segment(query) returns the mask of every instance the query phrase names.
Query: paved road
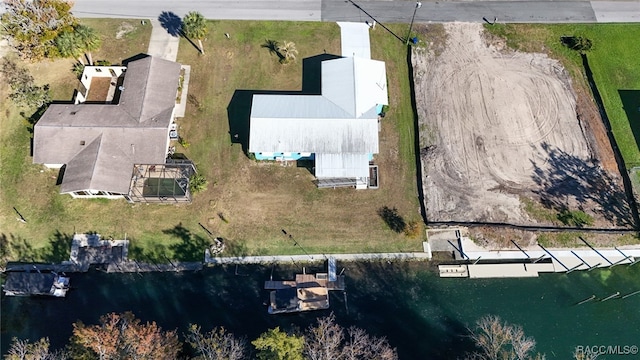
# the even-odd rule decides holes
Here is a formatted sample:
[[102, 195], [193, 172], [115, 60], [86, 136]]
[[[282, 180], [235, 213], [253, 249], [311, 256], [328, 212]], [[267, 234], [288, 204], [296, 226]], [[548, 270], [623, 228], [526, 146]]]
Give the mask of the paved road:
[[79, 17], [95, 17], [150, 18], [157, 18], [162, 11], [172, 12], [181, 17], [190, 11], [196, 10], [202, 13], [206, 18], [213, 19], [275, 20], [317, 21], [321, 21], [321, 0], [242, 0], [238, 1], [224, 0], [190, 1], [184, 0], [76, 0], [73, 9], [74, 14]]
[[[73, 10], [77, 17], [103, 17], [156, 18], [163, 11], [169, 11], [181, 16], [192, 10], [198, 10], [206, 17], [212, 19], [281, 20], [312, 21], [361, 21], [370, 20], [367, 15], [345, 0], [242, 0], [238, 1], [220, 0], [197, 1], [153, 0], [76, 0]], [[436, 22], [463, 21], [480, 22], [484, 16], [491, 20], [496, 16], [500, 22], [534, 22], [539, 23], [562, 22], [640, 22], [640, 1], [580, 1], [523, 0], [499, 1], [431, 1], [423, 0], [423, 7], [416, 12], [416, 22]], [[382, 22], [409, 22], [415, 5], [414, 1], [370, 0], [353, 0], [366, 11]]]

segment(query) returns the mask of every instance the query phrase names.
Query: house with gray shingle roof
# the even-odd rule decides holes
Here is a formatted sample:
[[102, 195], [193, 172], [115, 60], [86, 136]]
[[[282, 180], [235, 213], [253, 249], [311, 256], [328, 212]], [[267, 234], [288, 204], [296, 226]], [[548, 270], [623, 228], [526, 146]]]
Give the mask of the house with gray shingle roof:
[[323, 61], [321, 65], [321, 95], [259, 94], [253, 95], [250, 120], [249, 151], [258, 160], [290, 160], [311, 159], [315, 161], [315, 174], [318, 186], [323, 187], [354, 186], [358, 188], [367, 188], [372, 171], [372, 156], [378, 153], [379, 117], [383, 105], [388, 105], [388, 100], [385, 62], [370, 59], [369, 26], [362, 23], [338, 23], [341, 28], [342, 57]]
[[[114, 78], [108, 84], [110, 97], [118, 100], [99, 103], [51, 104], [34, 128], [33, 161], [51, 168], [63, 168], [63, 173], [60, 192], [75, 197], [125, 198], [130, 201], [137, 201], [131, 196], [132, 189], [149, 187], [146, 195], [166, 198], [169, 190], [163, 192], [160, 188], [174, 188], [183, 197], [188, 194], [188, 182], [167, 179], [166, 166], [170, 144], [170, 131], [173, 120], [181, 67], [178, 63], [148, 56], [128, 63], [126, 68], [111, 69], [107, 67], [97, 70]], [[191, 163], [186, 166], [173, 166], [168, 168], [178, 175], [187, 177], [196, 170]], [[162, 170], [161, 180], [151, 181], [155, 174], [149, 172], [150, 168]], [[91, 79], [86, 77], [87, 71], [96, 71], [96, 67], [90, 67], [83, 76], [83, 84], [91, 83]], [[80, 96], [81, 102], [91, 94], [90, 93]]]

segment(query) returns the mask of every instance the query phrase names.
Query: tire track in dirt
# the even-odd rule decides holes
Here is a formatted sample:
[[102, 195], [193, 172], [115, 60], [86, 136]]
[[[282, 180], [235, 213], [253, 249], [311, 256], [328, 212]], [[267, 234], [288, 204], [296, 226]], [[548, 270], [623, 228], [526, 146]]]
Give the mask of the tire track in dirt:
[[[458, 221], [503, 222], [518, 224], [536, 224], [522, 208], [519, 197], [524, 196], [547, 202], [550, 206], [562, 207], [606, 210], [606, 200], [578, 192], [596, 187], [579, 170], [588, 168], [591, 175], [600, 173], [589, 145], [576, 116], [576, 100], [569, 77], [559, 63], [543, 54], [504, 52], [484, 42], [482, 24], [451, 23], [444, 26], [447, 33], [446, 48], [437, 56], [426, 50], [415, 49], [412, 59], [415, 77], [416, 101], [421, 132], [420, 143], [427, 217], [429, 221]], [[569, 184], [579, 183], [582, 187], [573, 190]], [[603, 187], [606, 182], [598, 181], [597, 186]], [[569, 173], [564, 166], [574, 171]]]

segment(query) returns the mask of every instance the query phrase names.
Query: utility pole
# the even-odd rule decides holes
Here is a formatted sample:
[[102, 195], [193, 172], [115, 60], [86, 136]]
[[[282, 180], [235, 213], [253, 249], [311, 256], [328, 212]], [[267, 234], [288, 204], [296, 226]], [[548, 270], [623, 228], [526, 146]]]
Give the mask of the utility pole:
[[417, 10], [417, 9], [421, 8], [422, 4], [418, 1], [415, 6], [409, 29], [409, 31], [406, 38], [406, 43], [404, 44], [408, 46], [411, 34], [413, 24], [414, 24], [415, 17]]

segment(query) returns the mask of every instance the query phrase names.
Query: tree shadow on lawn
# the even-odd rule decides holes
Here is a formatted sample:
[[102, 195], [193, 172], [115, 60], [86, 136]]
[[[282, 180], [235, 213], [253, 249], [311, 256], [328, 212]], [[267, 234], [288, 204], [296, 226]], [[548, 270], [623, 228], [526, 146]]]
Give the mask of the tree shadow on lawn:
[[321, 54], [315, 56], [303, 59], [302, 82], [302, 91], [296, 91], [249, 90], [240, 89], [235, 91], [233, 96], [227, 108], [231, 143], [237, 143], [242, 145], [243, 152], [248, 155], [251, 109], [254, 95], [321, 95], [321, 65], [322, 61], [340, 58], [340, 56], [329, 54]]
[[618, 90], [619, 95], [630, 126], [635, 139], [638, 149], [640, 149], [640, 90]]
[[15, 261], [41, 262], [52, 263], [58, 263], [69, 260], [70, 256], [70, 249], [73, 236], [56, 230], [54, 234], [49, 239], [48, 243], [43, 248], [34, 248], [26, 239], [10, 234], [0, 234], [0, 261], [6, 261], [10, 260]]
[[180, 222], [179, 224], [170, 229], [163, 230], [164, 233], [180, 239], [179, 243], [170, 245], [169, 248], [173, 253], [174, 258], [180, 261], [203, 261], [205, 249], [210, 246], [213, 241], [212, 240], [193, 233], [182, 225]]
[[397, 233], [401, 233], [405, 230], [407, 226], [406, 222], [402, 216], [398, 212], [397, 208], [389, 208], [388, 206], [384, 206], [378, 210], [378, 214], [384, 221], [390, 229]]
[[262, 48], [265, 48], [269, 50], [270, 54], [274, 54], [278, 56], [280, 62], [282, 62], [285, 58], [280, 51], [280, 46], [278, 42], [274, 40], [270, 40], [266, 39], [264, 44], [261, 45]]
[[[534, 170], [533, 181], [542, 188], [537, 192], [543, 205], [559, 212], [563, 210], [572, 208], [570, 202], [576, 202], [581, 211], [591, 210], [617, 226], [626, 226], [633, 227], [634, 223], [626, 194], [608, 173], [604, 171], [597, 163], [582, 159], [556, 148], [552, 148], [549, 144], [543, 142], [542, 147], [546, 152], [547, 163], [548, 169], [542, 169], [533, 161]], [[582, 208], [591, 204], [600, 208], [592, 209]]]
[[154, 243], [149, 246], [141, 247], [135, 243], [131, 242], [129, 248], [128, 254], [128, 258], [135, 261], [152, 264], [165, 264], [169, 262], [167, 254], [168, 250], [167, 246], [162, 244]]
[[161, 25], [171, 36], [175, 37], [179, 37], [182, 33], [182, 20], [179, 16], [172, 12], [168, 11], [164, 11], [159, 15], [158, 19]]

